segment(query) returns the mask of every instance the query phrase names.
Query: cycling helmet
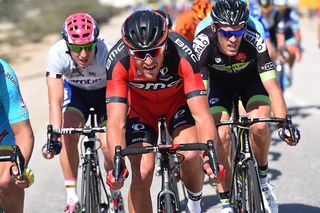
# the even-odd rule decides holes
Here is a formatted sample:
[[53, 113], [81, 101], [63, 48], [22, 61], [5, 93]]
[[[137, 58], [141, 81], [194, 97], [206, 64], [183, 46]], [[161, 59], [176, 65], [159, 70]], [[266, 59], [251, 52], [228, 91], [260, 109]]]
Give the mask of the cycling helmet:
[[169, 28], [170, 30], [172, 27], [173, 23], [171, 18], [170, 15], [162, 10], [158, 9], [160, 10], [155, 10], [155, 12], [157, 12], [164, 17], [166, 21]]
[[273, 2], [273, 0], [258, 0], [259, 5], [262, 7], [267, 7], [272, 6]]
[[82, 45], [90, 43], [96, 41], [99, 34], [99, 30], [98, 26], [96, 22], [89, 14], [83, 13], [75, 13], [68, 16], [63, 25], [61, 33], [64, 40], [69, 43], [71, 44]]
[[283, 6], [287, 6], [288, 4], [288, 0], [275, 0], [273, 1], [274, 5]]
[[236, 26], [238, 25], [247, 23], [249, 16], [249, 10], [247, 5], [245, 1], [239, 0], [217, 0], [211, 12], [211, 16], [214, 24], [221, 24], [231, 26]]
[[212, 8], [212, 4], [206, 0], [198, 0], [194, 2], [191, 8], [191, 13], [193, 21], [193, 22], [197, 24], [198, 23], [204, 19], [210, 12]]
[[164, 18], [158, 13], [150, 10], [143, 10], [141, 11], [136, 11], [126, 19], [121, 29], [122, 39], [127, 47], [131, 49], [148, 49], [162, 45], [165, 41], [168, 35], [169, 29]]

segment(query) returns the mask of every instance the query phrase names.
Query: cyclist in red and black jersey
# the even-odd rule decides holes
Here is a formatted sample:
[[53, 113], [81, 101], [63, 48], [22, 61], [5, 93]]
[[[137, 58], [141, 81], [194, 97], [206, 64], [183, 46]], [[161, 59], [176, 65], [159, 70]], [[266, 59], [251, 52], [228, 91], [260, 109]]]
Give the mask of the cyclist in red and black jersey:
[[[215, 120], [229, 120], [232, 110], [232, 99], [235, 94], [239, 95], [246, 112], [250, 118], [259, 117], [268, 117], [271, 112], [271, 107], [275, 117], [285, 118], [287, 113], [287, 108], [280, 88], [277, 81], [275, 69], [267, 50], [266, 45], [261, 35], [253, 28], [247, 24], [249, 13], [246, 3], [241, 0], [217, 0], [211, 12], [211, 16], [213, 20], [212, 24], [198, 33], [197, 37], [193, 40], [193, 46], [199, 59], [200, 67], [204, 80], [208, 80], [209, 96], [209, 106]], [[260, 179], [266, 211], [270, 213], [278, 212], [278, 205], [267, 176], [268, 162], [268, 153], [270, 145], [270, 134], [267, 123], [260, 123], [251, 126], [251, 142], [258, 165]], [[222, 183], [218, 185], [218, 190], [223, 213], [232, 213], [233, 211], [229, 202], [229, 195], [231, 183], [230, 140], [230, 131], [229, 126], [219, 127], [218, 131], [222, 142], [217, 148], [221, 161], [227, 169], [227, 178]], [[290, 145], [295, 145], [299, 140], [300, 133], [296, 129], [297, 141], [286, 139], [286, 142]], [[280, 128], [282, 134], [286, 130]], [[225, 156], [221, 155], [225, 152]]]
[[[107, 95], [106, 100], [108, 113], [107, 130], [108, 150], [113, 151], [116, 145], [127, 146], [143, 146], [157, 143], [158, 127], [158, 118], [164, 115], [170, 133], [173, 139], [173, 143], [184, 143], [205, 142], [210, 139], [216, 141], [216, 129], [208, 108], [206, 91], [199, 72], [197, 59], [190, 42], [176, 32], [169, 31], [164, 18], [158, 12], [147, 11], [137, 11], [127, 18], [122, 27], [122, 37], [109, 53], [107, 64]], [[129, 157], [132, 170], [132, 180], [129, 195], [129, 211], [141, 213], [146, 212], [152, 212], [150, 189], [153, 177], [154, 163], [154, 155], [133, 156]], [[202, 161], [199, 152], [185, 152], [185, 159], [182, 164], [182, 179], [189, 193], [188, 206], [190, 212], [201, 212], [200, 202], [203, 182]], [[121, 188], [123, 183], [115, 183], [111, 170], [108, 174], [108, 184], [115, 188]], [[208, 172], [211, 178], [217, 181], [210, 168]], [[109, 157], [113, 157], [114, 151], [110, 153]]]

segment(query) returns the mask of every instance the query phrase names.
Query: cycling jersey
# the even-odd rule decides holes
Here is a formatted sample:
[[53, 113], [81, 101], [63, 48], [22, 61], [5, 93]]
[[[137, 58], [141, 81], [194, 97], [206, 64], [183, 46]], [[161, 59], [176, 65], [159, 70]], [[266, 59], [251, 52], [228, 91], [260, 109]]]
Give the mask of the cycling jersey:
[[278, 24], [281, 22], [282, 16], [279, 11], [279, 10], [273, 7], [268, 16], [264, 16], [267, 21], [269, 27], [270, 37], [271, 41], [275, 47], [277, 46], [276, 35], [278, 33], [282, 33], [284, 32], [283, 28]]
[[299, 17], [297, 13], [294, 9], [290, 8], [287, 8], [285, 12], [282, 16], [282, 18], [278, 25], [279, 29], [279, 31], [285, 34], [285, 38], [287, 42], [288, 41], [290, 40], [292, 41], [288, 43], [295, 44], [295, 39], [294, 32], [295, 30], [299, 30]]
[[20, 92], [18, 80], [14, 72], [8, 63], [1, 59], [0, 60], [0, 145], [13, 145], [15, 142], [15, 137], [12, 130], [10, 125], [29, 119], [29, 114]]
[[[265, 36], [265, 32], [262, 24], [254, 17], [250, 15], [247, 23], [248, 25], [249, 26], [256, 29], [262, 37], [264, 40]], [[199, 32], [208, 26], [210, 26], [212, 22], [212, 18], [211, 15], [209, 15], [199, 23], [196, 27], [195, 33], [194, 36], [198, 35]]]
[[250, 15], [260, 21], [263, 27], [265, 34], [265, 39], [269, 39], [270, 37], [269, 26], [267, 20], [262, 16], [260, 6], [254, 1], [250, 1], [249, 4], [250, 11]]
[[191, 42], [193, 41], [196, 25], [193, 20], [192, 17], [191, 13], [193, 13], [189, 10], [187, 11], [182, 13], [177, 17], [174, 30], [184, 36]]
[[93, 90], [100, 89], [106, 86], [106, 75], [105, 71], [106, 59], [108, 52], [111, 48], [111, 45], [102, 39], [98, 39], [97, 43], [96, 54], [93, 63], [86, 68], [82, 68], [78, 66], [72, 58], [70, 54], [67, 46], [64, 40], [59, 41], [50, 48], [48, 56], [48, 62], [45, 70], [49, 73], [49, 77], [63, 76], [66, 81], [70, 84], [76, 87], [86, 90]]
[[121, 40], [115, 45], [108, 56], [107, 63], [107, 91], [106, 100], [107, 104], [116, 102], [129, 104], [126, 135], [127, 135], [127, 144], [139, 142], [154, 142], [157, 137], [157, 124], [159, 116], [165, 116], [170, 134], [176, 128], [182, 125], [189, 124], [194, 125], [194, 121], [187, 106], [186, 100], [196, 96], [206, 95], [206, 91], [200, 75], [197, 58], [192, 48], [191, 43], [178, 33], [171, 31], [166, 42], [166, 49], [163, 64], [156, 79], [152, 81], [148, 79], [136, 68], [133, 58], [128, 53], [128, 49]]
[[72, 58], [67, 47], [65, 40], [58, 41], [54, 46], [50, 48], [48, 58], [48, 63], [46, 68], [48, 77], [63, 77], [64, 81], [64, 101], [63, 110], [72, 110], [78, 112], [83, 118], [85, 120], [87, 119], [91, 108], [94, 107], [98, 117], [98, 121], [101, 125], [106, 120], [105, 101], [106, 73], [105, 68], [108, 51], [111, 49], [111, 45], [102, 39], [98, 39], [94, 60], [92, 64], [84, 68], [79, 67]]
[[199, 60], [201, 72], [205, 81], [209, 80], [209, 105], [212, 113], [224, 111], [231, 112], [232, 102], [232, 96], [236, 93], [240, 95], [245, 107], [250, 103], [257, 100], [261, 101], [270, 102], [266, 91], [264, 88], [262, 82], [266, 80], [276, 78], [276, 75], [274, 67], [267, 50], [263, 37], [256, 30], [249, 25], [243, 36], [238, 52], [238, 54], [232, 57], [224, 55], [219, 49], [218, 47], [216, 34], [212, 31], [210, 26], [199, 32], [199, 33], [192, 43]]

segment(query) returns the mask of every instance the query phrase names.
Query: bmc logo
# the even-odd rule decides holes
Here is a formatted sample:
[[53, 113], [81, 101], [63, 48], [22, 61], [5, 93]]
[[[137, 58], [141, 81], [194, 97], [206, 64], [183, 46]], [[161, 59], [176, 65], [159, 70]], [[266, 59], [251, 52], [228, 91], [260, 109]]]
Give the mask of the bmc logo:
[[177, 80], [167, 84], [166, 83], [162, 83], [158, 82], [154, 83], [150, 82], [146, 83], [138, 83], [130, 82], [130, 86], [131, 85], [140, 89], [151, 90], [155, 90], [169, 88], [177, 84], [182, 80], [180, 79], [178, 80]]
[[175, 41], [176, 44], [189, 55], [194, 62], [197, 62], [198, 58], [197, 60], [197, 57], [192, 50], [193, 49], [188, 46], [182, 41], [181, 41], [178, 37]]
[[122, 42], [114, 49], [112, 50], [114, 51], [110, 52], [110, 53], [107, 60], [106, 65], [106, 69], [109, 69], [111, 64], [113, 60], [119, 53], [124, 47], [124, 43]]

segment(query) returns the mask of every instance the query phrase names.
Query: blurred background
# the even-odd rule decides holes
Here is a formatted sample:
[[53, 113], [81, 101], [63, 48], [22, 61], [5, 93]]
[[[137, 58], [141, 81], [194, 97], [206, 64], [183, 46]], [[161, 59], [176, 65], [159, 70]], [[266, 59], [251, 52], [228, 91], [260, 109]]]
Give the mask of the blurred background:
[[[30, 113], [30, 117], [36, 140], [33, 154], [30, 165], [36, 175], [35, 183], [30, 189], [26, 190], [25, 209], [27, 213], [44, 212], [56, 213], [62, 212], [65, 205], [65, 190], [63, 186], [63, 179], [58, 156], [50, 161], [44, 160], [41, 155], [41, 148], [46, 140], [46, 126], [48, 122], [48, 106], [45, 79], [45, 69], [48, 50], [60, 37], [60, 30], [63, 22], [70, 13], [81, 11], [91, 14], [99, 23], [101, 36], [114, 44], [120, 37], [120, 28], [126, 17], [133, 11], [139, 9], [161, 9], [166, 11], [174, 21], [178, 14], [189, 9], [194, 1], [174, 0], [47, 0], [0, 0], [0, 57], [8, 61], [15, 71], [19, 79], [22, 93]], [[294, 71], [294, 84], [286, 90], [285, 97], [288, 107], [289, 113], [293, 116], [294, 122], [300, 129], [302, 133], [302, 138], [300, 144], [293, 148], [277, 141], [274, 135], [270, 155], [270, 169], [271, 181], [275, 186], [276, 193], [280, 203], [280, 212], [294, 213], [307, 212], [320, 212], [320, 184], [319, 180], [320, 172], [320, 163], [317, 159], [320, 152], [320, 147], [318, 143], [317, 126], [320, 122], [320, 95], [316, 93], [320, 90], [319, 81], [320, 77], [319, 68], [320, 50], [318, 46], [320, 40], [317, 36], [317, 29], [319, 25], [315, 16], [320, 7], [320, 0], [289, 0], [290, 5], [296, 8], [299, 13], [304, 53], [302, 61], [296, 64]], [[204, 212], [219, 212], [218, 200], [212, 187], [206, 183], [204, 190], [203, 208]], [[159, 180], [153, 184], [152, 195], [155, 200], [159, 188]], [[124, 192], [128, 190], [130, 180], [128, 180]]]

